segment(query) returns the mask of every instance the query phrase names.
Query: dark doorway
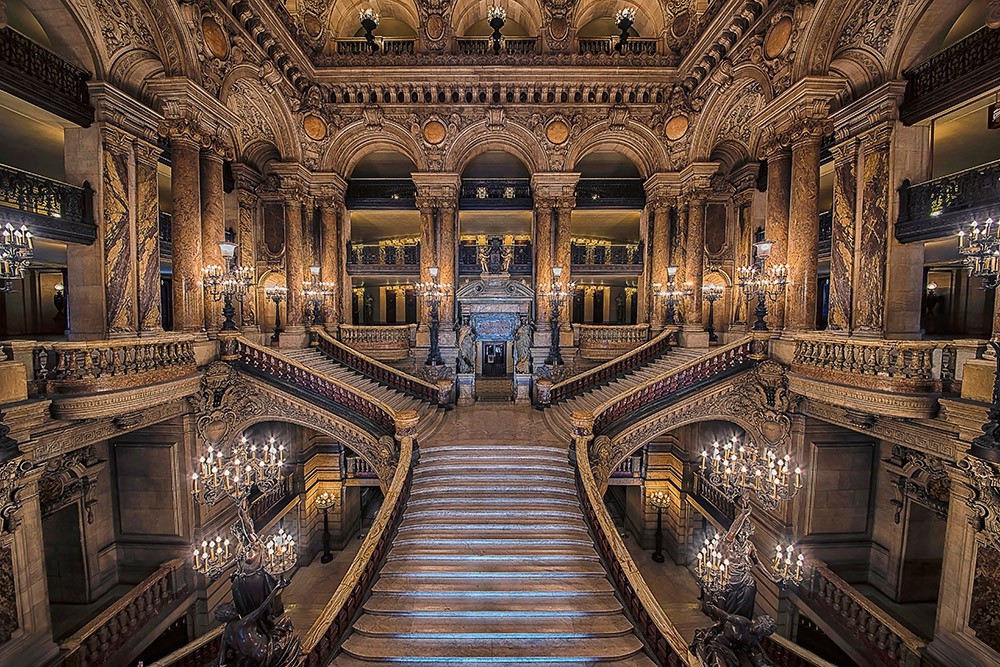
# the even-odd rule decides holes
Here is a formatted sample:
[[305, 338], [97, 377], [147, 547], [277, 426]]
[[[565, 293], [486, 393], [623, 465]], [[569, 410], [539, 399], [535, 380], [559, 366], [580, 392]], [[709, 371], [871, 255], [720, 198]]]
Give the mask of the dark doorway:
[[72, 503], [43, 518], [42, 527], [49, 598], [50, 602], [57, 603], [85, 604], [90, 602], [87, 581], [79, 507], [79, 503]]
[[407, 289], [405, 293], [405, 322], [408, 324], [417, 323], [417, 299], [415, 290]]
[[482, 374], [485, 377], [501, 377], [506, 375], [506, 342], [497, 342], [495, 343], [483, 343], [483, 351]]
[[386, 324], [396, 324], [397, 320], [396, 314], [397, 298], [396, 290], [388, 289], [385, 291], [386, 301], [386, 311], [385, 320]]
[[593, 313], [593, 324], [599, 325], [604, 323], [604, 310], [605, 292], [602, 288], [594, 292]]

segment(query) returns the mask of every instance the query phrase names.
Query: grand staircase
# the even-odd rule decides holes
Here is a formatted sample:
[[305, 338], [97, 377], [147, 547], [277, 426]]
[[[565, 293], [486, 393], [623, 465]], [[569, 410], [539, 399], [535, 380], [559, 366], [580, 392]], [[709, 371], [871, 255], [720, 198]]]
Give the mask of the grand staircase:
[[334, 665], [375, 665], [395, 663], [487, 665], [505, 664], [564, 665], [652, 665], [623, 610], [596, 552], [581, 510], [566, 446], [545, 432], [538, 413], [524, 408], [472, 406], [451, 414], [434, 440], [421, 442], [421, 455], [402, 522], [376, 583]]
[[605, 384], [597, 386], [571, 398], [554, 404], [544, 412], [546, 422], [550, 430], [559, 433], [568, 433], [572, 431], [571, 416], [574, 411], [579, 410], [593, 411], [604, 403], [649, 381], [662, 376], [713, 351], [709, 349], [691, 349], [672, 347], [665, 353], [648, 363]]

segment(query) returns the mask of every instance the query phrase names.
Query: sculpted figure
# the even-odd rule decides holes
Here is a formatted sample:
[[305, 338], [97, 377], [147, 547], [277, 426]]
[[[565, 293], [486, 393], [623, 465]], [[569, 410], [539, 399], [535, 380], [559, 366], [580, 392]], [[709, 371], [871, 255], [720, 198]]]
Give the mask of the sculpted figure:
[[[286, 584], [278, 583], [257, 608], [244, 615], [239, 612], [234, 604], [228, 603], [220, 605], [215, 611], [216, 619], [226, 624], [222, 637], [217, 666], [234, 665], [238, 667], [285, 667], [294, 663], [300, 653], [300, 641], [291, 631], [291, 625], [287, 618], [273, 619], [272, 612], [276, 594]], [[235, 662], [226, 660], [229, 651], [235, 654]]]
[[457, 337], [458, 354], [457, 363], [457, 373], [475, 373], [476, 338], [475, 328], [470, 324], [468, 316], [465, 316], [458, 330]]
[[530, 350], [532, 339], [533, 324], [522, 316], [521, 322], [514, 335], [514, 342], [513, 346], [514, 358], [514, 367], [515, 373], [522, 374], [527, 374], [531, 372], [531, 361]]

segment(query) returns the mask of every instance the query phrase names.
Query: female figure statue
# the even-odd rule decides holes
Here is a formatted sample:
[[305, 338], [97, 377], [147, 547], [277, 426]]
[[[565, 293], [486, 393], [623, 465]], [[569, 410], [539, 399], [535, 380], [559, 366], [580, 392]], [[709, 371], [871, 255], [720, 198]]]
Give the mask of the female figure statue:
[[457, 365], [457, 373], [475, 373], [475, 367], [476, 334], [474, 327], [470, 324], [468, 316], [464, 316], [461, 325], [458, 330], [457, 339], [458, 352]]
[[520, 324], [515, 332], [513, 348], [514, 356], [514, 371], [518, 374], [527, 374], [531, 372], [531, 361], [530, 352], [533, 324], [522, 316]]

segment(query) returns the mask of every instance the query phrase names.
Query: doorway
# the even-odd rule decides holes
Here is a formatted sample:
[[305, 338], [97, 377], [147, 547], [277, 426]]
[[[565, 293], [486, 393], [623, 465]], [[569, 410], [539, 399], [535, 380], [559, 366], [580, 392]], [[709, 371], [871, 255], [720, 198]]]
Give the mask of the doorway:
[[90, 602], [88, 588], [79, 503], [72, 503], [43, 518], [42, 527], [49, 599], [51, 603], [85, 604]]
[[502, 377], [507, 374], [506, 353], [506, 342], [492, 342], [488, 343], [483, 343], [482, 374], [485, 377]]

